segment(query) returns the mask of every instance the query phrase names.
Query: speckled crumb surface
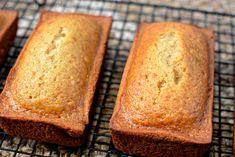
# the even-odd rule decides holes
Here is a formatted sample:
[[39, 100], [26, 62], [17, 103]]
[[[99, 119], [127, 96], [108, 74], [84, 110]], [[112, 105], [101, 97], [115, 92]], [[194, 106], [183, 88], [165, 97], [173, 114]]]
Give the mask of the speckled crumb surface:
[[[232, 156], [233, 138], [233, 133], [234, 87], [234, 68], [235, 60], [234, 56], [235, 46], [235, 17], [225, 16], [213, 14], [206, 14], [203, 12], [191, 12], [188, 10], [168, 9], [164, 7], [154, 7], [150, 5], [142, 5], [123, 3], [101, 2], [81, 1], [71, 0], [66, 3], [62, 0], [55, 1], [53, 0], [48, 0], [47, 5], [43, 8], [55, 11], [76, 12], [80, 12], [98, 15], [103, 15], [112, 16], [114, 20], [109, 40], [109, 44], [103, 71], [95, 100], [91, 125], [88, 131], [87, 142], [82, 148], [76, 148], [72, 149], [59, 146], [42, 143], [35, 141], [22, 139], [8, 136], [4, 132], [0, 131], [0, 156], [7, 157], [15, 156], [20, 157], [20, 156], [29, 157], [31, 153], [35, 156], [71, 157], [80, 156], [96, 156], [101, 157], [131, 156], [124, 153], [117, 151], [113, 146], [111, 142], [111, 137], [108, 131], [109, 124], [109, 120], [112, 114], [121, 77], [130, 48], [137, 28], [140, 21], [179, 21], [198, 25], [202, 27], [209, 27], [214, 29], [216, 38], [215, 49], [215, 90], [213, 118], [213, 143], [210, 149], [211, 153], [210, 155], [214, 157], [225, 156]], [[13, 8], [20, 11], [19, 29], [17, 33], [17, 37], [5, 64], [0, 70], [0, 87], [2, 88], [9, 69], [13, 65], [16, 58], [22, 47], [35, 25], [39, 16], [39, 9], [37, 5], [26, 1], [17, 2], [4, 0], [0, 2], [0, 8], [10, 9]], [[210, 4], [212, 1], [204, 2], [200, 0], [203, 5], [193, 5], [200, 2], [194, 2], [187, 0], [176, 1], [171, 0], [162, 2], [163, 4], [189, 8], [192, 4], [192, 8], [210, 10], [230, 13], [229, 9], [221, 7], [211, 9], [206, 7], [205, 3]], [[233, 0], [215, 1], [221, 3], [229, 2], [229, 7], [233, 6]], [[213, 7], [214, 3], [209, 6], [207, 7]], [[180, 2], [181, 5], [175, 4]]]

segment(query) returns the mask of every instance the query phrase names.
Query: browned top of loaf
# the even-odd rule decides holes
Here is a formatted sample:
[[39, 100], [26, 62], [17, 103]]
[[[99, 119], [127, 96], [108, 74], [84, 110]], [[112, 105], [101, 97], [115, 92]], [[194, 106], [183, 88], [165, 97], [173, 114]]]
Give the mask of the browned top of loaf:
[[11, 86], [11, 92], [14, 100], [17, 104], [34, 112], [39, 112], [42, 114], [50, 113], [58, 115], [63, 115], [76, 108], [78, 109], [80, 114], [79, 118], [82, 118], [84, 97], [87, 90], [91, 69], [93, 65], [101, 34], [101, 26], [94, 20], [81, 16], [75, 16], [70, 15], [66, 16], [59, 16], [50, 20], [44, 21], [37, 29], [27, 46], [18, 64], [17, 72]]
[[[38, 24], [23, 49], [9, 75], [1, 97], [1, 102], [0, 115], [2, 117], [23, 120], [31, 120], [37, 122], [42, 122], [49, 123], [67, 130], [70, 134], [75, 136], [80, 134], [89, 120], [89, 112], [92, 101], [102, 62], [105, 52], [105, 47], [111, 23], [111, 17], [94, 16], [74, 13], [59, 13], [43, 11]], [[18, 113], [24, 113], [23, 115]]]
[[[122, 114], [122, 117], [132, 125], [151, 129], [156, 128], [159, 130], [171, 130], [170, 132], [176, 133], [181, 136], [188, 137], [193, 140], [204, 141], [208, 140], [208, 136], [211, 132], [211, 128], [207, 129], [211, 124], [211, 116], [208, 112], [209, 101], [208, 98], [210, 85], [209, 84], [209, 75], [211, 74], [209, 68], [209, 39], [206, 32], [200, 28], [185, 24], [179, 23], [168, 22], [162, 23], [142, 24], [140, 31], [132, 49], [131, 55], [128, 60], [127, 67], [125, 68], [126, 74], [124, 74], [124, 84], [121, 88], [120, 99], [116, 102], [121, 104], [120, 111], [115, 111], [113, 118], [118, 114]], [[113, 123], [119, 123], [117, 118]]]

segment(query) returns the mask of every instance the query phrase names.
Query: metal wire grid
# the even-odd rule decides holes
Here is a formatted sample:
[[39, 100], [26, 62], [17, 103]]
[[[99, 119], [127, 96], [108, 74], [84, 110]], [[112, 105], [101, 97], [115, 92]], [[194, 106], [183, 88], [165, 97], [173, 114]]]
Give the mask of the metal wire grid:
[[4, 65], [0, 70], [0, 88], [3, 88], [7, 74], [14, 63], [25, 42], [35, 25], [38, 18], [40, 9], [47, 9], [55, 11], [81, 12], [98, 15], [105, 15], [113, 17], [113, 23], [104, 64], [104, 68], [101, 77], [94, 103], [93, 112], [86, 143], [83, 147], [73, 149], [51, 144], [42, 143], [37, 141], [23, 139], [15, 137], [11, 137], [0, 130], [0, 156], [12, 156], [16, 157], [25, 156], [41, 156], [46, 157], [53, 156], [72, 156], [70, 157], [79, 156], [131, 156], [115, 149], [111, 141], [111, 137], [108, 130], [110, 117], [111, 117], [123, 70], [138, 24], [142, 21], [177, 21], [194, 24], [204, 27], [209, 27], [214, 29], [216, 37], [215, 52], [215, 90], [213, 120], [213, 142], [209, 152], [204, 156], [210, 156], [214, 157], [221, 156], [232, 156], [233, 138], [233, 118], [234, 90], [235, 58], [234, 54], [235, 50], [235, 15], [180, 8], [171, 7], [167, 6], [153, 5], [131, 2], [99, 1], [87, 1], [83, 0], [79, 1], [47, 1], [46, 5], [40, 8], [37, 4], [30, 1], [10, 1], [2, 0], [0, 3], [0, 9], [15, 9], [19, 11], [20, 15], [19, 27], [16, 40]]

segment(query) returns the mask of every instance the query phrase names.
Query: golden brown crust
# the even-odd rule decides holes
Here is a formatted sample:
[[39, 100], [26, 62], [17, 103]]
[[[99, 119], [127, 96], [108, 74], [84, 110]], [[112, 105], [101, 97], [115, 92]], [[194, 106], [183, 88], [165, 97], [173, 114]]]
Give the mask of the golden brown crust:
[[[66, 119], [67, 115], [71, 119], [76, 119], [82, 122], [83, 116], [83, 100], [88, 87], [90, 89], [88, 82], [91, 77], [90, 73], [94, 62], [102, 31], [102, 27], [94, 20], [81, 16], [68, 15], [64, 16], [59, 16], [42, 22], [32, 36], [31, 40], [27, 45], [21, 59], [18, 63], [16, 74], [11, 84], [10, 93], [15, 103], [19, 106], [41, 114], [51, 114]], [[71, 117], [77, 115], [77, 113], [81, 113], [76, 117]], [[71, 110], [76, 113], [72, 115]]]
[[[151, 156], [155, 155], [172, 156], [174, 152], [180, 156], [197, 156], [201, 154], [206, 150], [209, 143], [211, 143], [212, 133], [212, 114], [214, 66], [214, 36], [211, 30], [199, 28], [194, 26], [177, 23], [168, 22], [164, 23], [142, 23], [135, 39], [124, 71], [117, 99], [113, 115], [110, 122], [110, 129], [113, 139], [114, 145], [121, 150], [139, 155]], [[169, 58], [160, 60], [156, 58], [159, 48], [152, 53], [153, 47], [150, 46], [153, 42], [156, 45], [160, 43], [161, 49], [165, 52], [170, 51], [172, 56], [179, 49], [184, 56], [183, 61], [181, 58], [180, 63], [184, 65], [178, 69], [184, 68], [186, 72], [193, 75], [204, 74], [196, 70], [196, 73], [192, 72], [194, 65], [186, 66], [188, 62], [191, 64], [197, 62], [207, 69], [208, 76], [202, 81], [205, 85], [199, 83], [204, 90], [202, 97], [201, 102], [197, 103], [193, 101], [186, 105], [187, 110], [183, 109], [184, 104], [183, 97], [176, 97], [172, 102], [170, 98], [178, 94], [188, 95], [185, 91], [191, 90], [181, 84], [185, 84], [191, 87], [190, 83], [199, 81], [195, 77], [184, 74], [180, 76], [181, 82], [174, 82], [174, 75], [168, 77], [162, 77], [166, 80], [164, 88], [156, 103], [158, 103], [163, 96], [170, 97], [164, 101], [167, 106], [161, 104], [155, 107], [148, 98], [152, 98], [150, 94], [156, 95], [159, 93], [157, 84], [158, 78], [151, 77], [148, 83], [137, 75], [150, 75], [154, 73], [160, 77], [161, 73], [158, 70], [166, 65], [162, 65], [157, 69], [156, 67]], [[161, 47], [164, 43], [155, 38], [160, 38], [160, 40], [167, 42], [166, 47], [170, 45], [172, 38], [164, 39], [164, 35], [172, 35], [172, 31], [177, 35], [176, 40], [173, 45], [175, 52]], [[194, 59], [187, 56], [188, 50], [190, 50], [186, 48], [194, 48], [199, 50], [194, 52], [207, 51], [201, 56], [192, 56], [202, 60], [203, 62]], [[192, 92], [192, 99], [201, 95], [200, 91]], [[155, 59], [155, 62], [147, 59], [149, 54], [153, 56], [149, 59]], [[193, 38], [195, 41], [187, 41], [186, 37]], [[141, 98], [149, 100], [141, 104]], [[200, 108], [189, 109], [190, 104], [192, 108], [196, 105]], [[189, 117], [184, 117], [181, 123], [180, 119], [188, 113]], [[177, 59], [181, 56], [175, 55], [172, 60]], [[168, 92], [171, 90], [176, 90], [177, 93]], [[131, 97], [131, 101], [127, 101], [127, 96]], [[154, 88], [157, 93], [154, 93], [150, 90]], [[168, 90], [166, 86], [174, 87]], [[183, 114], [177, 113], [178, 109]], [[190, 44], [196, 44], [192, 47], [190, 47]], [[208, 59], [202, 59], [203, 55]], [[134, 87], [129, 84], [136, 84]], [[178, 49], [176, 45], [181, 45]], [[187, 61], [187, 57], [192, 60]], [[170, 75], [170, 71], [168, 71], [167, 75]], [[204, 71], [198, 66], [199, 70]], [[193, 112], [202, 112], [196, 114]], [[208, 62], [210, 66], [207, 68]], [[147, 65], [145, 64], [155, 64], [153, 65]], [[177, 88], [182, 89], [177, 91]], [[189, 82], [186, 80], [190, 78]], [[194, 114], [193, 118], [190, 117]], [[141, 58], [139, 60], [135, 58]]]
[[[45, 11], [42, 11], [38, 24], [29, 38], [18, 58], [14, 66], [9, 73], [4, 89], [0, 97], [1, 104], [0, 109], [0, 116], [1, 126], [4, 130], [12, 135], [24, 137], [54, 143], [71, 146], [76, 146], [82, 144], [82, 139], [86, 127], [89, 122], [89, 114], [95, 90], [105, 53], [105, 49], [112, 21], [111, 17], [96, 16], [74, 13], [61, 13]], [[26, 73], [21, 69], [28, 70], [25, 64], [27, 59], [38, 58], [34, 56], [34, 54], [41, 55], [36, 52], [30, 52], [33, 46], [37, 47], [39, 45], [38, 40], [34, 39], [34, 36], [43, 37], [43, 33], [41, 31], [45, 30], [49, 31], [50, 29], [41, 25], [47, 25], [54, 22], [58, 20], [66, 21], [67, 16], [69, 20], [73, 18], [76, 20], [71, 24], [78, 24], [79, 19], [83, 22], [98, 26], [100, 29], [95, 28], [90, 31], [83, 31], [89, 33], [93, 31], [97, 31], [99, 38], [93, 37], [99, 40], [96, 46], [90, 46], [95, 43], [88, 43], [91, 48], [96, 48], [95, 58], [87, 56], [92, 63], [83, 65], [91, 72], [83, 74], [90, 76], [87, 79], [81, 78], [87, 88], [81, 94], [81, 89], [73, 89], [84, 98], [74, 101], [77, 107], [73, 105], [71, 108], [60, 110], [47, 101], [44, 102], [44, 107], [40, 106], [40, 99], [32, 103], [27, 104], [28, 97], [19, 96], [19, 92], [22, 92], [27, 85], [22, 82], [27, 76], [31, 76], [31, 73]], [[67, 44], [59, 45], [59, 48], [56, 47], [56, 51], [64, 50], [67, 53], [66, 45], [73, 44], [72, 40], [66, 38]], [[70, 75], [77, 78], [73, 78], [74, 81], [79, 81], [79, 77], [75, 72], [73, 67], [68, 66], [72, 73], [67, 72], [66, 75]], [[70, 95], [71, 89], [66, 90], [66, 86], [62, 85], [61, 87], [65, 91], [59, 91]], [[58, 104], [62, 107], [67, 107], [64, 103], [64, 99], [61, 99]], [[47, 96], [57, 96], [53, 95], [57, 91], [53, 91], [52, 84], [50, 89], [47, 89], [53, 94]], [[72, 31], [70, 27], [80, 28], [83, 25], [77, 26], [70, 25], [68, 31]], [[83, 64], [82, 59], [78, 61], [80, 65], [74, 64], [73, 66], [78, 67]], [[74, 40], [82, 42], [70, 33], [70, 37]], [[34, 86], [37, 81], [29, 83], [27, 84]], [[58, 72], [63, 72], [64, 65]], [[69, 101], [73, 101], [73, 98], [68, 96]], [[83, 54], [80, 56], [85, 57], [84, 52], [77, 52]], [[36, 65], [30, 69], [35, 69], [39, 65]], [[50, 109], [45, 104], [53, 106]], [[72, 59], [69, 55], [68, 62]], [[77, 34], [82, 36], [82, 32]], [[39, 68], [38, 73], [42, 72]], [[94, 26], [86, 26], [90, 28]], [[78, 57], [76, 53], [74, 57]], [[32, 64], [36, 60], [32, 60]], [[51, 72], [51, 68], [47, 70]], [[35, 109], [39, 106], [39, 110]], [[75, 45], [74, 49], [78, 48]], [[64, 58], [61, 56], [57, 58]], [[39, 125], [41, 129], [37, 128]]]
[[1, 65], [4, 61], [13, 42], [16, 35], [18, 20], [18, 15], [17, 11], [9, 10], [1, 10], [0, 13], [0, 63]]

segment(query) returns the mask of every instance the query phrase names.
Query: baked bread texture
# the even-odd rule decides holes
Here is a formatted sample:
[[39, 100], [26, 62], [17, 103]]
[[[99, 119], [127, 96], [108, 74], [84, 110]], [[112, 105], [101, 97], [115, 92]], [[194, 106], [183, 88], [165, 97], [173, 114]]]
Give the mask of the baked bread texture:
[[142, 156], [162, 156], [166, 157], [179, 156], [202, 156], [207, 149], [212, 139], [212, 117], [213, 95], [214, 65], [214, 40], [213, 31], [201, 28], [187, 24], [171, 22], [164, 22], [160, 23], [142, 23], [134, 41], [123, 75], [115, 107], [110, 123], [110, 129], [115, 147], [120, 150]]
[[0, 98], [0, 125], [5, 131], [11, 135], [16, 136], [69, 146], [77, 146], [82, 144], [86, 127], [89, 122], [89, 114], [103, 60], [105, 53], [105, 49], [112, 21], [111, 17], [96, 16], [74, 13], [59, 13], [46, 11], [42, 11], [38, 24], [29, 38], [7, 78], [6, 84]]
[[0, 63], [1, 65], [4, 61], [8, 53], [8, 52], [14, 41], [15, 36], [16, 36], [18, 21], [18, 15], [17, 11], [9, 10], [0, 10]]

